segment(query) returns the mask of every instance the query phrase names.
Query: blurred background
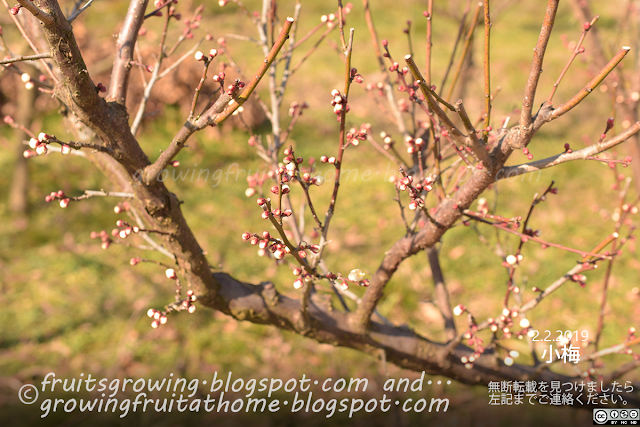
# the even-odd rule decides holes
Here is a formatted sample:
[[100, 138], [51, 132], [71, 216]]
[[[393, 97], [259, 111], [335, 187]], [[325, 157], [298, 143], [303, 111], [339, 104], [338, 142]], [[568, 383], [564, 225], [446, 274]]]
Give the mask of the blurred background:
[[[164, 261], [161, 255], [114, 244], [104, 251], [90, 233], [115, 228], [117, 198], [93, 198], [62, 208], [43, 199], [54, 190], [78, 197], [85, 190], [112, 189], [100, 172], [82, 157], [53, 153], [26, 161], [22, 156], [24, 135], [5, 125], [0, 128], [0, 344], [0, 410], [13, 420], [26, 415], [13, 405], [16, 384], [33, 381], [54, 370], [59, 378], [89, 372], [98, 377], [156, 378], [172, 374], [204, 378], [226, 371], [245, 378], [310, 376], [316, 378], [367, 377], [379, 390], [387, 377], [419, 377], [364, 353], [322, 344], [271, 327], [240, 322], [206, 309], [170, 316], [168, 324], [152, 330], [146, 311], [172, 302], [174, 290], [162, 267], [147, 263], [131, 266], [128, 259], [139, 256]], [[178, 157], [180, 165], [167, 185], [183, 201], [182, 210], [212, 265], [252, 284], [271, 280], [283, 294], [297, 295], [290, 270], [256, 254], [256, 249], [240, 239], [243, 231], [262, 232], [264, 224], [254, 198], [246, 198], [247, 175], [267, 167], [248, 143], [249, 134], [238, 120], [195, 134]], [[620, 207], [617, 175], [631, 176], [631, 168], [611, 168], [601, 162], [575, 162], [496, 184], [483, 195], [502, 217], [525, 216], [533, 197], [555, 180], [559, 193], [537, 207], [530, 224], [545, 240], [589, 251], [614, 230], [615, 210]], [[355, 171], [343, 179], [325, 260], [331, 271], [346, 273], [358, 267], [371, 278], [386, 249], [404, 234], [393, 184], [388, 182], [396, 167], [366, 142], [346, 150], [344, 168]], [[507, 275], [493, 249], [497, 241], [506, 253], [513, 253], [520, 240], [477, 225], [490, 246], [483, 244], [472, 227], [453, 227], [441, 242], [440, 258], [453, 305], [465, 304], [478, 320], [500, 315]], [[492, 87], [501, 87], [493, 102], [493, 128], [500, 127], [507, 116], [517, 124], [523, 91], [545, 9], [544, 2], [492, 1], [491, 68]], [[289, 138], [297, 153], [307, 158], [336, 155], [339, 129], [330, 105], [332, 88], [343, 88], [343, 64], [337, 49], [340, 34], [334, 30], [291, 78], [283, 106], [283, 115], [291, 102], [309, 103]], [[404, 324], [430, 339], [444, 341], [444, 324], [433, 302], [433, 283], [425, 252], [406, 260], [388, 286], [378, 310], [397, 325]], [[201, 64], [190, 58], [154, 89], [138, 140], [153, 161], [187, 118], [193, 91], [201, 75]], [[170, 63], [210, 33], [199, 49], [219, 48], [218, 39], [224, 36], [227, 50], [246, 75], [251, 75], [263, 59], [261, 49], [253, 42], [232, 37], [236, 34], [258, 39], [257, 31], [236, 6], [205, 2], [201, 24], [166, 63]], [[589, 273], [586, 288], [570, 282], [529, 315], [536, 330], [585, 330], [595, 337], [605, 267]], [[529, 147], [537, 160], [562, 152], [567, 142], [576, 150], [585, 146], [585, 136], [596, 142], [613, 110], [612, 95], [598, 89], [572, 112], [542, 128]], [[94, 82], [107, 86], [115, 42], [128, 1], [97, 1], [74, 22], [74, 30]], [[352, 64], [364, 78], [364, 84], [351, 86], [349, 126], [371, 123], [374, 136], [385, 130], [399, 141], [400, 135], [377, 106], [365, 86], [383, 79], [373, 53], [361, 3], [355, 1], [345, 28], [356, 28]], [[639, 260], [632, 241], [615, 261], [609, 288], [605, 327], [600, 349], [623, 342], [630, 326], [640, 327]], [[0, 74], [0, 112], [28, 125], [33, 132], [54, 134], [61, 140], [73, 139], [57, 113], [59, 106], [49, 94], [25, 90], [19, 74], [6, 70]], [[380, 38], [388, 39], [390, 52], [397, 61], [410, 51], [405, 29], [409, 19], [415, 62], [424, 64], [425, 2], [402, 0], [373, 0], [370, 5]], [[568, 2], [562, 1], [545, 60], [536, 103], [545, 100], [583, 30]], [[575, 254], [528, 244], [515, 279], [529, 300], [533, 286], [544, 288], [575, 266]], [[629, 70], [636, 61], [636, 21], [622, 19], [632, 1], [593, 2], [592, 12], [601, 15], [597, 25], [608, 53], [615, 53], [622, 44], [634, 47], [623, 64]], [[439, 86], [450, 57], [466, 1], [435, 2], [433, 24], [433, 82]], [[434, 388], [436, 394], [450, 397], [452, 409], [438, 420], [443, 425], [493, 425], [491, 419], [473, 419], [473, 408], [487, 406], [486, 388], [454, 384]], [[482, 113], [482, 28], [478, 29], [458, 90], [472, 119]], [[554, 97], [556, 106], [569, 99], [591, 78], [588, 35], [584, 54], [578, 56]], [[297, 34], [300, 38], [337, 9], [333, 2], [303, 2]], [[590, 419], [590, 412], [554, 408], [545, 412], [537, 406], [526, 415], [529, 425], [560, 418], [571, 424]], [[163, 19], [149, 18], [138, 46], [146, 65], [154, 63]], [[7, 13], [0, 16], [4, 40], [14, 53], [31, 54]], [[169, 45], [183, 32], [184, 21], [200, 3], [183, 0], [177, 6], [184, 19], [170, 26]], [[247, 105], [245, 120], [259, 135], [270, 130], [257, 105]], [[134, 67], [128, 106], [133, 117], [141, 96], [142, 69]], [[313, 188], [314, 205], [324, 215], [333, 185]], [[378, 422], [408, 425], [433, 418], [390, 413]], [[499, 407], [497, 413], [505, 426], [522, 416], [518, 408]], [[531, 363], [527, 343], [511, 339], [508, 347], [521, 351], [516, 363]], [[133, 424], [178, 425], [171, 415], [150, 416]], [[630, 359], [628, 355], [610, 355], [600, 369], [606, 373]], [[49, 423], [84, 424], [83, 415], [57, 415]], [[319, 32], [293, 54], [296, 65], [318, 39]], [[295, 1], [279, 1], [279, 19], [293, 15]], [[280, 418], [252, 417], [258, 425], [284, 425], [284, 415]], [[309, 425], [329, 425], [336, 420], [300, 416]], [[516, 151], [508, 164], [526, 163], [526, 156]], [[261, 11], [261, 1], [245, 1], [249, 11]], [[269, 99], [265, 81], [257, 89], [262, 99]], [[201, 167], [212, 171], [208, 179], [197, 179]], [[34, 75], [35, 69], [26, 63], [19, 68]], [[70, 10], [75, 2], [65, 1], [62, 10]], [[640, 379], [637, 370], [624, 378]], [[215, 419], [233, 426], [235, 419]], [[613, 135], [623, 129], [617, 120]], [[636, 198], [633, 185], [627, 200]], [[294, 205], [302, 195], [293, 193]], [[321, 174], [331, 169], [320, 165]]]

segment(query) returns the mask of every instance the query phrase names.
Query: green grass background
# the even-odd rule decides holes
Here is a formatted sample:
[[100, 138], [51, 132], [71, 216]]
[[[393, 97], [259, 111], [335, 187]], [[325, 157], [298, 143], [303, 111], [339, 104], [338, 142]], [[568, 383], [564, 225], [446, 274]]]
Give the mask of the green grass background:
[[[110, 189], [109, 183], [84, 159], [54, 154], [30, 161], [29, 217], [12, 217], [6, 202], [14, 163], [12, 130], [3, 127], [0, 158], [0, 282], [0, 376], [27, 381], [53, 370], [60, 376], [89, 372], [102, 376], [157, 377], [173, 372], [186, 376], [207, 378], [214, 372], [231, 371], [244, 378], [265, 376], [294, 377], [304, 373], [318, 377], [370, 377], [380, 385], [388, 376], [415, 376], [362, 353], [317, 343], [271, 327], [239, 322], [201, 307], [193, 314], [171, 315], [168, 324], [154, 331], [145, 314], [148, 307], [161, 307], [173, 298], [172, 282], [165, 279], [163, 269], [149, 263], [130, 267], [129, 258], [139, 255], [164, 261], [162, 257], [113, 244], [106, 252], [89, 237], [90, 231], [113, 228], [119, 216], [113, 213], [114, 199], [94, 198], [63, 209], [43, 201], [46, 194], [59, 189], [76, 196], [86, 189]], [[236, 163], [246, 170], [264, 169], [264, 164], [247, 143], [247, 133], [227, 127], [221, 133], [203, 132], [194, 136], [179, 156], [181, 170], [197, 167], [224, 171], [218, 186], [214, 180], [169, 182], [169, 187], [183, 202], [183, 211], [212, 264], [247, 282], [273, 281], [281, 292], [295, 296], [290, 269], [276, 266], [239, 238], [242, 232], [267, 230], [253, 198], [245, 198], [246, 176], [229, 165]], [[607, 164], [575, 162], [510, 182], [500, 182], [484, 194], [490, 201], [497, 200], [501, 216], [525, 215], [533, 195], [555, 181], [560, 193], [537, 207], [530, 226], [542, 230], [542, 238], [588, 251], [614, 230], [610, 215], [619, 204]], [[332, 271], [345, 273], [360, 267], [370, 278], [386, 250], [404, 233], [392, 185], [382, 179], [392, 166], [366, 142], [345, 152], [345, 167], [372, 171], [372, 180], [350, 179], [342, 183], [325, 261]], [[543, 2], [497, 2], [492, 32], [492, 85], [502, 88], [493, 105], [494, 129], [507, 114], [515, 124], [530, 62], [544, 12]], [[464, 303], [478, 319], [499, 315], [507, 276], [499, 258], [483, 245], [470, 227], [454, 227], [442, 241], [441, 259], [453, 304]], [[331, 89], [342, 86], [342, 62], [326, 41], [292, 79], [284, 103], [307, 101], [310, 105], [290, 136], [297, 153], [305, 158], [336, 154], [338, 127], [329, 104]], [[388, 285], [378, 309], [396, 324], [405, 324], [431, 339], [442, 340], [442, 324], [434, 320], [428, 302], [433, 298], [431, 274], [424, 252], [406, 260]], [[605, 263], [589, 274], [585, 290], [569, 282], [530, 315], [532, 323], [537, 330], [587, 330], [595, 334]], [[537, 160], [561, 152], [565, 143], [581, 149], [583, 134], [597, 139], [611, 113], [611, 99], [598, 89], [570, 114], [544, 127], [529, 147]], [[615, 264], [607, 304], [607, 324], [600, 347], [621, 343], [629, 326], [639, 326], [638, 294], [638, 259], [632, 242]], [[389, 39], [391, 52], [397, 60], [407, 53], [407, 41], [402, 29], [410, 18], [416, 62], [424, 65], [424, 2], [379, 0], [370, 2], [380, 37]], [[528, 243], [516, 279], [530, 299], [532, 285], [543, 288], [568, 271], [577, 259], [573, 254]], [[561, 4], [535, 103], [545, 99], [570, 53], [562, 46], [561, 35], [577, 41], [582, 24], [574, 19], [568, 4]], [[433, 75], [436, 83], [441, 80], [457, 30], [453, 6], [437, 5], [434, 21]], [[140, 141], [152, 158], [167, 145], [185, 117], [178, 107], [168, 105], [154, 121], [145, 123]], [[233, 4], [221, 9], [214, 3], [205, 6], [202, 30], [218, 37], [231, 33], [257, 36]], [[368, 83], [380, 80], [360, 5], [357, 1], [346, 26], [356, 28], [353, 62]], [[80, 19], [89, 31], [87, 37], [109, 37], [115, 32], [126, 5], [125, 1], [96, 2]], [[352, 89], [350, 124], [370, 123], [375, 135], [383, 130], [399, 135], [357, 84]], [[590, 38], [586, 40], [587, 54], [578, 57], [555, 96], [556, 105], [568, 99], [590, 79], [588, 69]], [[632, 45], [636, 41], [616, 35], [619, 15], [614, 6], [597, 1], [594, 11], [602, 16], [597, 25], [613, 53], [615, 43]], [[468, 87], [467, 111], [476, 118], [482, 109], [481, 37], [474, 38], [474, 69]], [[260, 50], [250, 43], [227, 38], [230, 51], [248, 75], [261, 63]], [[335, 11], [334, 3], [304, 1], [298, 35], [305, 34], [325, 14]], [[36, 120], [32, 130], [57, 134], [60, 139], [71, 138], [52, 110]], [[458, 396], [460, 403], [487, 392], [454, 384], [444, 388], [445, 395]], [[492, 243], [499, 239], [507, 254], [515, 251], [518, 240], [479, 226]], [[316, 207], [323, 213], [329, 203], [330, 184], [313, 190]], [[519, 363], [529, 363], [527, 344], [513, 339], [504, 345], [520, 351]], [[629, 360], [629, 356], [613, 355], [605, 359], [604, 373]], [[291, 0], [277, 3], [280, 18], [294, 13]], [[509, 165], [527, 161], [522, 153], [514, 153]], [[184, 15], [195, 2], [179, 2]], [[246, 1], [249, 10], [259, 10], [258, 1]], [[159, 22], [146, 24], [150, 32], [159, 31]], [[305, 44], [295, 58], [300, 58], [313, 41]], [[4, 23], [8, 40], [16, 35]], [[631, 53], [625, 63], [629, 67], [636, 60]], [[268, 100], [264, 82], [258, 91]], [[328, 39], [339, 43], [337, 30]], [[301, 194], [294, 190], [293, 199], [297, 205]], [[174, 27], [172, 35], [181, 32], [181, 24]], [[459, 318], [458, 327], [465, 328], [465, 319]]]

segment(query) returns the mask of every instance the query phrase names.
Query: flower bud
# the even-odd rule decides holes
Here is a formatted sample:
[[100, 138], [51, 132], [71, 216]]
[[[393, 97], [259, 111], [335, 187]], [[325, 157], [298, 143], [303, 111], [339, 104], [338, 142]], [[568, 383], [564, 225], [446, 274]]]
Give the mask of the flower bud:
[[172, 279], [177, 279], [177, 276], [175, 270], [171, 268], [168, 268], [165, 273], [167, 278]]

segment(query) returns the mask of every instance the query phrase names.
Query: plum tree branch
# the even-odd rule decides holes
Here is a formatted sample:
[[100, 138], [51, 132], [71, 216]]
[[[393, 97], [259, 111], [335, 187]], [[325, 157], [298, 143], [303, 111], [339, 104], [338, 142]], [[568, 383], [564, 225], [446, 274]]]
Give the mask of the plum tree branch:
[[131, 65], [133, 58], [134, 47], [136, 43], [139, 30], [144, 20], [144, 14], [149, 0], [131, 0], [122, 28], [118, 36], [116, 46], [116, 50], [107, 99], [125, 106]]
[[51, 58], [51, 54], [49, 53], [42, 53], [40, 54], [32, 55], [15, 57], [7, 59], [0, 60], [0, 65], [24, 61], [28, 61], [40, 59]]
[[142, 173], [141, 177], [143, 181], [148, 184], [157, 179], [160, 174], [180, 151], [188, 139], [193, 133], [206, 127], [221, 123], [229, 117], [239, 107], [247, 100], [269, 68], [280, 50], [288, 38], [289, 32], [293, 23], [293, 18], [287, 18], [283, 26], [279, 36], [263, 63], [252, 79], [246, 86], [241, 94], [235, 99], [231, 96], [223, 93], [209, 109], [198, 118], [187, 121], [176, 135], [169, 146], [154, 163], [146, 167]]
[[496, 180], [509, 179], [524, 174], [538, 171], [571, 161], [580, 160], [585, 160], [590, 157], [610, 149], [616, 146], [637, 134], [640, 130], [640, 122], [637, 122], [623, 132], [608, 140], [600, 142], [579, 150], [564, 153], [544, 159], [520, 165], [503, 167], [496, 176]]
[[41, 21], [46, 25], [52, 24], [54, 20], [53, 16], [45, 12], [29, 0], [18, 0], [19, 4], [30, 12], [35, 17]]
[[623, 46], [592, 80], [579, 92], [566, 102], [557, 108], [553, 110], [549, 120], [554, 120], [561, 116], [575, 107], [595, 89], [604, 79], [625, 57], [631, 48], [627, 46]]
[[539, 79], [542, 72], [542, 67], [547, 45], [553, 28], [557, 11], [559, 0], [549, 0], [548, 3], [545, 16], [536, 46], [534, 49], [534, 53], [531, 70], [525, 88], [520, 120], [520, 128], [526, 137], [524, 141], [524, 147], [533, 135], [534, 131], [532, 127], [533, 121], [532, 112]]

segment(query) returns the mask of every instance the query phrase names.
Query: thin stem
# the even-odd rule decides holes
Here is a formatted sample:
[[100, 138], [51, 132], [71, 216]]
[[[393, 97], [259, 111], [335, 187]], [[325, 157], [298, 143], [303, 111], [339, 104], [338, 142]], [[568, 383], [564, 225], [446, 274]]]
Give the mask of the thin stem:
[[467, 0], [466, 6], [462, 16], [458, 30], [457, 36], [452, 49], [450, 58], [440, 86], [440, 93], [444, 88], [446, 83], [450, 72], [455, 60], [455, 56], [461, 39], [464, 33], [465, 26], [467, 17], [470, 11], [470, 6], [471, 0]]
[[605, 256], [594, 253], [571, 248], [558, 244], [546, 241], [542, 239], [522, 233], [500, 224], [491, 222], [474, 215], [471, 211], [465, 209], [464, 214], [468, 217], [489, 225], [501, 230], [518, 236], [522, 239], [526, 239], [528, 241], [533, 241], [542, 245], [555, 247], [570, 252], [577, 253], [583, 257], [588, 255], [589, 256], [598, 257], [604, 259], [612, 259], [612, 256]]
[[488, 129], [490, 125], [491, 105], [490, 67], [490, 30], [492, 25], [490, 19], [489, 0], [484, 0], [484, 25], [485, 29], [484, 46], [484, 77], [485, 117], [483, 135], [484, 144], [486, 145], [488, 141]]
[[343, 9], [342, 0], [338, 0], [338, 15], [339, 23], [340, 37], [342, 49], [344, 51], [346, 51], [347, 47], [345, 38], [344, 33], [343, 23], [344, 23]]
[[550, 94], [548, 98], [548, 102], [552, 102], [553, 97], [560, 83], [574, 60], [578, 55], [584, 51], [581, 47], [587, 33], [599, 18], [597, 14], [592, 20], [587, 27], [583, 27], [583, 30], [581, 36], [574, 49], [574, 50], [567, 63], [561, 72], [557, 80], [554, 84]]
[[195, 90], [194, 98], [193, 99], [191, 109], [189, 115], [189, 120], [193, 119], [196, 106], [198, 101], [199, 95], [206, 80], [207, 76], [208, 69], [213, 59], [206, 59], [204, 66], [203, 72], [199, 83]]
[[43, 53], [39, 54], [26, 56], [23, 56], [6, 59], [0, 60], [0, 65], [24, 61], [27, 61], [40, 59], [47, 58], [51, 58], [51, 54], [47, 53]]
[[157, 178], [158, 176], [180, 151], [188, 139], [195, 131], [203, 129], [207, 126], [216, 125], [224, 121], [246, 101], [266, 72], [271, 66], [275, 58], [287, 39], [294, 19], [289, 17], [286, 21], [276, 42], [263, 62], [260, 68], [249, 83], [245, 87], [242, 93], [235, 100], [223, 93], [214, 104], [195, 121], [187, 121], [176, 135], [169, 146], [154, 163], [146, 167], [143, 172], [143, 181], [149, 183]]
[[469, 51], [474, 32], [478, 22], [480, 11], [482, 8], [482, 2], [479, 2], [477, 5], [468, 30], [460, 57], [453, 75], [451, 84], [447, 95], [445, 99], [449, 102], [451, 98], [458, 79], [460, 75], [463, 65]]
[[623, 132], [612, 138], [606, 141], [598, 142], [587, 147], [570, 153], [566, 152], [555, 156], [529, 163], [513, 166], [504, 167], [496, 174], [496, 181], [512, 178], [527, 173], [535, 172], [574, 160], [585, 160], [594, 155], [610, 149], [625, 141], [640, 131], [640, 122], [637, 122]]
[[337, 159], [335, 165], [336, 170], [335, 175], [334, 187], [330, 203], [325, 216], [325, 220], [320, 242], [320, 251], [317, 257], [318, 260], [322, 258], [331, 220], [334, 214], [340, 183], [340, 174], [343, 161], [346, 133], [346, 112], [348, 104], [348, 98], [351, 81], [351, 61], [354, 33], [353, 27], [350, 31], [349, 43], [345, 52], [345, 71], [344, 98], [343, 107], [340, 117], [340, 126], [339, 143]]
[[167, 13], [164, 23], [161, 39], [159, 47], [159, 51], [150, 80], [145, 86], [143, 95], [135, 118], [131, 126], [131, 131], [134, 136], [136, 135], [144, 117], [144, 113], [153, 88], [158, 79], [163, 60], [166, 56], [166, 40], [169, 22], [171, 18], [170, 14]]
[[77, 17], [89, 7], [90, 7], [94, 0], [88, 0], [86, 4], [79, 9], [71, 16], [66, 20], [70, 23], [74, 21]]
[[566, 113], [575, 107], [595, 89], [604, 79], [624, 58], [628, 53], [631, 48], [627, 46], [623, 46], [596, 76], [579, 92], [576, 95], [556, 109], [554, 109], [549, 119], [550, 120], [554, 120]]
[[[32, 50], [37, 54], [41, 54], [31, 38], [26, 32], [23, 26], [15, 15], [10, 15], [14, 23], [20, 32], [22, 36], [27, 42]], [[39, 59], [42, 67], [56, 85], [60, 82], [49, 66], [44, 59]], [[1, 0], [7, 10], [10, 8], [6, 0]]]
[[426, 48], [425, 81], [427, 85], [431, 86], [431, 61], [432, 39], [432, 30], [433, 8], [433, 0], [428, 0], [427, 10], [427, 14], [426, 19], [427, 19], [426, 30]]
[[384, 88], [390, 109], [395, 117], [396, 124], [403, 137], [408, 135], [404, 118], [398, 107], [390, 78], [381, 53], [379, 39], [373, 20], [368, 0], [362, 0], [365, 16], [365, 18], [376, 57], [378, 61], [379, 68], [384, 77]]

